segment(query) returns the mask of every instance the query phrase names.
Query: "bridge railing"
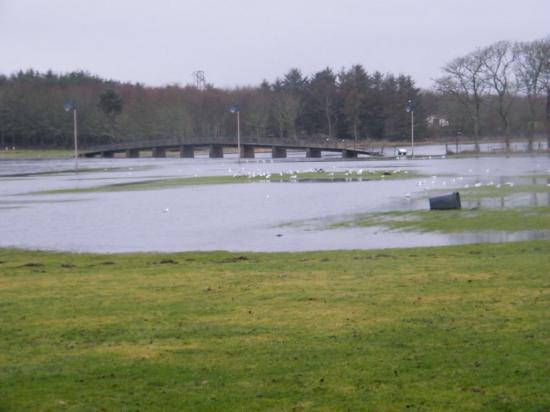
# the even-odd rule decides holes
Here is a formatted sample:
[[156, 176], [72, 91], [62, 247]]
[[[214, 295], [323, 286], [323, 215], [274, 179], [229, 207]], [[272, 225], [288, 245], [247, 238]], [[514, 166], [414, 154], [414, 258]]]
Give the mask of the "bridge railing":
[[[151, 149], [157, 147], [177, 147], [186, 145], [193, 146], [206, 146], [215, 144], [237, 146], [237, 141], [235, 137], [217, 136], [219, 137], [199, 138], [181, 138], [153, 139], [137, 141], [130, 141], [92, 147], [87, 148], [82, 152], [104, 152], [123, 151], [135, 149]], [[315, 139], [291, 138], [274, 138], [252, 137], [243, 137], [241, 140], [241, 145], [275, 146], [294, 147], [324, 148], [341, 149], [353, 149], [353, 142], [336, 139], [319, 138]]]

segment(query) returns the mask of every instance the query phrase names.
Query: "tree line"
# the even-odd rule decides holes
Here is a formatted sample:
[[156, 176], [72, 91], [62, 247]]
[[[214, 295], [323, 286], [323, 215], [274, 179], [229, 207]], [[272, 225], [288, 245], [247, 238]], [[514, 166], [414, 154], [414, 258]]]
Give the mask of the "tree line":
[[428, 100], [432, 102], [432, 112], [448, 119], [455, 130], [463, 130], [474, 139], [476, 149], [479, 150], [479, 138], [483, 135], [494, 135], [501, 136], [509, 149], [511, 136], [518, 135], [527, 137], [528, 149], [532, 150], [535, 136], [545, 134], [550, 148], [550, 37], [530, 42], [518, 42], [500, 41], [454, 59], [443, 67], [443, 75], [435, 81], [435, 91]]
[[30, 70], [18, 72], [9, 76], [0, 75], [0, 145], [23, 147], [72, 147], [72, 116], [63, 110], [64, 101], [75, 101], [78, 115], [80, 145], [87, 146], [128, 141], [167, 138], [233, 138], [236, 134], [236, 120], [229, 108], [239, 106], [242, 137], [273, 138], [346, 139], [366, 145], [375, 141], [409, 139], [411, 117], [405, 110], [410, 100], [414, 106], [416, 135], [418, 139], [457, 136], [472, 136], [478, 148], [481, 136], [500, 136], [509, 144], [513, 136], [527, 136], [531, 149], [536, 135], [546, 133], [550, 143], [550, 63], [549, 38], [530, 42], [498, 42], [453, 60], [444, 66], [433, 90], [420, 90], [410, 76], [376, 72], [368, 73], [361, 64], [335, 71], [330, 67], [308, 76], [295, 67], [273, 82], [264, 81], [259, 85], [226, 89], [207, 84], [203, 87], [176, 84], [159, 87], [149, 87], [139, 83], [126, 83], [103, 79], [82, 71], [63, 74]]
[[[230, 112], [230, 107], [238, 105], [240, 113], [242, 137], [338, 139], [349, 139], [363, 142], [386, 138], [399, 139], [407, 136], [410, 128], [409, 116], [405, 111], [408, 99], [414, 99], [418, 113], [424, 113], [420, 93], [410, 76], [366, 72], [360, 64], [337, 73], [329, 67], [310, 76], [304, 76], [299, 69], [293, 68], [272, 83], [265, 81], [257, 86], [223, 89], [208, 84], [204, 87], [172, 85], [156, 87], [105, 80], [84, 72], [57, 74], [52, 72], [42, 73], [31, 70], [0, 77], [0, 137], [2, 146], [68, 147], [72, 146], [72, 116], [63, 110], [64, 101], [71, 100], [75, 102], [78, 114], [79, 138], [83, 146], [138, 140], [191, 137], [196, 138], [222, 137], [233, 138], [236, 134], [235, 115]], [[424, 128], [421, 121], [417, 127]]]

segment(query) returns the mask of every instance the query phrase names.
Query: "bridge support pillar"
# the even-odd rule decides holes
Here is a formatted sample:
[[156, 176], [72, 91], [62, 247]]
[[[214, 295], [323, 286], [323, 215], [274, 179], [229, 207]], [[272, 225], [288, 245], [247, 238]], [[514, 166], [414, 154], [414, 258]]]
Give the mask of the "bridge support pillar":
[[276, 146], [272, 147], [272, 158], [286, 158], [287, 156], [287, 149], [282, 147], [274, 147]]
[[223, 146], [215, 145], [211, 145], [209, 148], [209, 157], [212, 158], [223, 158]]
[[255, 156], [254, 146], [246, 145], [242, 145], [241, 148], [241, 158], [254, 158]]
[[166, 157], [166, 150], [165, 148], [157, 147], [152, 149], [152, 156], [156, 158], [162, 158]]
[[313, 148], [308, 148], [306, 151], [306, 157], [309, 158], [321, 158], [321, 149]]
[[101, 155], [101, 157], [106, 158], [113, 158], [114, 156], [114, 152], [102, 152]]
[[356, 152], [349, 150], [343, 150], [342, 153], [342, 157], [345, 158], [356, 158], [358, 157], [357, 152]]
[[126, 151], [126, 157], [129, 158], [139, 158], [140, 156], [140, 151], [137, 149], [130, 149]]
[[192, 146], [181, 146], [180, 149], [180, 157], [183, 158], [194, 158], [194, 147]]

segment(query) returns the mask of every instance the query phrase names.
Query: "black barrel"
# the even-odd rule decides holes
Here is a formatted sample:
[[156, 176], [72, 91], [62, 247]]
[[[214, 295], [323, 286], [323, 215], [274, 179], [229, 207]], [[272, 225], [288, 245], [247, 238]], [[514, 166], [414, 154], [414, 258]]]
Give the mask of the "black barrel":
[[450, 194], [433, 197], [429, 199], [430, 205], [430, 209], [433, 210], [456, 209], [461, 209], [461, 203], [460, 196], [458, 192], [454, 192]]

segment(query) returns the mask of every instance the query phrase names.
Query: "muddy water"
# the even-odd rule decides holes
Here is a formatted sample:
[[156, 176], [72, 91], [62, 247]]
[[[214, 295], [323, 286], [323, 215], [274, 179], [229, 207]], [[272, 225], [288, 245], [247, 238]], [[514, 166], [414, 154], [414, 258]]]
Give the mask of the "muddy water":
[[[379, 211], [424, 209], [428, 207], [427, 194], [460, 189], [466, 186], [514, 183], [545, 184], [550, 175], [550, 159], [544, 156], [455, 159], [434, 158], [430, 159], [370, 161], [365, 159], [343, 160], [329, 157], [318, 161], [306, 161], [301, 157], [278, 161], [260, 157], [238, 164], [235, 158], [217, 159], [82, 159], [79, 166], [90, 171], [63, 173], [74, 166], [71, 160], [0, 161], [0, 246], [72, 251], [109, 252], [213, 250], [250, 251], [290, 251], [422, 246], [477, 242], [497, 242], [535, 238], [550, 238], [547, 232], [435, 234], [431, 233], [389, 232], [379, 228], [365, 228], [318, 230], [302, 222], [314, 220], [329, 223], [356, 214]], [[160, 190], [61, 194], [55, 195], [31, 194], [43, 190], [84, 188], [109, 184], [153, 180], [157, 178], [301, 172], [315, 169], [337, 172], [362, 169], [365, 175], [370, 170], [406, 170], [423, 176], [403, 180], [272, 183], [264, 182], [245, 184], [190, 186]], [[481, 207], [511, 207], [519, 205], [547, 205], [550, 199], [548, 193], [535, 193], [524, 195], [515, 195], [505, 199], [481, 199]]]

